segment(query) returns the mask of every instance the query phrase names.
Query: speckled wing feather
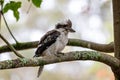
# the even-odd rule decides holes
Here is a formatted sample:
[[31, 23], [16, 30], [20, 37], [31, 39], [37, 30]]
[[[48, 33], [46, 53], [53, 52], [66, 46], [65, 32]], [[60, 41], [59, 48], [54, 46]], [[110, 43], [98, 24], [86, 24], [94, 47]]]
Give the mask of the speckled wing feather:
[[35, 53], [35, 56], [33, 57], [38, 57], [42, 55], [43, 51], [44, 51], [55, 42], [57, 38], [60, 34], [61, 33], [55, 30], [53, 30], [48, 32], [41, 38], [41, 39], [39, 43], [38, 47]]

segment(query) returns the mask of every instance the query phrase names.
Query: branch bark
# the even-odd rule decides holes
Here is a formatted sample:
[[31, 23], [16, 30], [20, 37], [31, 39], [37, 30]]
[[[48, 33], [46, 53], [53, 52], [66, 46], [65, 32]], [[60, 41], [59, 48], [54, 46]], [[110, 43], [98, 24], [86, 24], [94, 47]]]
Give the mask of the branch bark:
[[[0, 11], [3, 17], [3, 19], [8, 30], [11, 36], [12, 36], [16, 43], [18, 43], [17, 39], [15, 38], [8, 25], [7, 20], [6, 20], [3, 12], [1, 11]], [[2, 10], [2, 9], [1, 8], [1, 10]]]
[[115, 49], [115, 57], [117, 57], [120, 61], [120, 4], [119, 6], [120, 0], [113, 0], [113, 5], [114, 19], [114, 37], [115, 47], [114, 45]]
[[41, 57], [37, 58], [31, 58], [33, 59], [24, 58], [20, 58], [12, 60], [1, 61], [0, 64], [0, 69], [9, 69], [23, 67], [32, 67], [45, 65], [55, 63], [70, 61], [83, 60], [91, 60], [101, 62], [106, 64], [112, 67], [112, 68], [116, 68], [116, 69], [120, 67], [120, 61], [116, 58], [112, 56], [105, 54], [93, 51], [73, 51], [75, 52], [70, 52], [63, 54], [58, 54], [59, 57], [56, 57], [56, 56], [49, 58], [51, 57], [46, 58], [48, 57], [39, 58]]
[[9, 49], [13, 51], [15, 54], [17, 56], [21, 58], [24, 58], [22, 55], [17, 52], [15, 48], [11, 45], [10, 44], [0, 33], [0, 38], [8, 45]]
[[[120, 6], [119, 2], [120, 4], [120, 0], [112, 0], [113, 2], [113, 14], [114, 18], [113, 16], [114, 24], [114, 38], [115, 46], [114, 44], [115, 53], [115, 57], [119, 59], [120, 62]], [[116, 80], [120, 80], [120, 67], [117, 69], [113, 69], [113, 70], [115, 77]]]
[[[70, 46], [82, 47], [91, 49], [103, 52], [109, 52], [109, 53], [114, 51], [113, 45], [115, 44], [112, 42], [108, 44], [100, 44], [88, 41], [77, 39], [69, 39], [69, 41], [67, 45]], [[27, 49], [36, 48], [38, 44], [38, 41], [35, 41], [31, 42], [23, 42], [16, 44], [10, 44], [17, 50], [22, 50]], [[12, 49], [8, 49], [10, 48], [6, 45], [2, 46], [0, 48], [0, 53], [6, 52], [10, 52], [11, 50]]]

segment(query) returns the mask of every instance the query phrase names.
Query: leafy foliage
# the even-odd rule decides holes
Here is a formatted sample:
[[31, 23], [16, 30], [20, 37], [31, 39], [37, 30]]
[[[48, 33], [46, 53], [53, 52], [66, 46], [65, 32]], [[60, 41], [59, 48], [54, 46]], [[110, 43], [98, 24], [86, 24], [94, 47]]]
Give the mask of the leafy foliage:
[[42, 0], [32, 0], [32, 2], [36, 7], [40, 7], [40, 6], [42, 2]]
[[19, 11], [18, 10], [21, 6], [21, 2], [9, 1], [11, 2], [7, 3], [3, 9], [3, 13], [5, 13], [9, 11], [7, 10], [12, 10], [13, 12], [13, 14], [17, 21], [18, 21], [19, 17]]
[[5, 0], [0, 0], [0, 5], [3, 5], [4, 1]]
[[[16, 1], [11, 1], [8, 3], [4, 5], [6, 6], [4, 6], [2, 11], [4, 12], [2, 13], [7, 13], [9, 11], [7, 10], [12, 10], [13, 12], [13, 14], [17, 21], [19, 20], [19, 13], [18, 9], [21, 8], [21, 1], [15, 2]], [[36, 7], [40, 7], [40, 6], [42, 2], [42, 0], [28, 0], [28, 2], [32, 1], [32, 2]], [[0, 0], [0, 5], [3, 5], [4, 4], [4, 0]]]

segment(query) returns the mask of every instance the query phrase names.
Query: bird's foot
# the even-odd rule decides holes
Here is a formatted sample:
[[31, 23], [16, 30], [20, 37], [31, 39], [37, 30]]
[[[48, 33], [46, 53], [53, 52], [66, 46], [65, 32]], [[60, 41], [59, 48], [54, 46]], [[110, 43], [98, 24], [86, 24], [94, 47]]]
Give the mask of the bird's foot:
[[58, 54], [55, 53], [54, 55], [58, 57], [60, 57], [64, 55], [64, 53], [60, 52], [56, 53]]
[[65, 55], [63, 54], [65, 53], [59, 52], [56, 54]]

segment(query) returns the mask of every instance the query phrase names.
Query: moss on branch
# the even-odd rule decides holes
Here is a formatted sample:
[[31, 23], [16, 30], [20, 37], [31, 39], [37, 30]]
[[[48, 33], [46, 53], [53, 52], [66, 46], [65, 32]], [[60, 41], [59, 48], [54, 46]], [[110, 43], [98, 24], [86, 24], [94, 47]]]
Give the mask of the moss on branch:
[[65, 55], [60, 55], [59, 53], [59, 57], [50, 57], [52, 58], [48, 57], [50, 58], [45, 57], [41, 58], [34, 58], [28, 59], [30, 58], [24, 58], [22, 59], [20, 58], [12, 60], [1, 61], [0, 64], [0, 69], [9, 69], [23, 67], [33, 67], [37, 66], [50, 64], [55, 63], [70, 61], [83, 60], [91, 60], [101, 62], [106, 64], [114, 68], [119, 68], [120, 66], [120, 61], [116, 58], [109, 55], [103, 54], [98, 52], [92, 51], [73, 51], [75, 52], [70, 52], [63, 54]]

